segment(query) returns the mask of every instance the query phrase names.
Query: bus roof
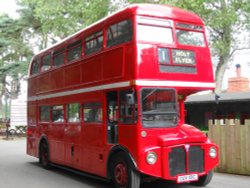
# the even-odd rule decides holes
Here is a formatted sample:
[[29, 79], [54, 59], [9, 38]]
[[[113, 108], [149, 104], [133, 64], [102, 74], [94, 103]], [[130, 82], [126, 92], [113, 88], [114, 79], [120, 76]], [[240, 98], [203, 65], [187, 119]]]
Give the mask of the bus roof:
[[153, 16], [158, 17], [170, 18], [174, 20], [178, 20], [195, 23], [203, 23], [200, 17], [197, 15], [189, 11], [175, 7], [167, 5], [159, 4], [137, 4], [127, 7], [135, 10], [137, 15]]
[[84, 32], [92, 32], [96, 29], [94, 28], [99, 28], [99, 30], [103, 26], [107, 24], [112, 24], [112, 22], [115, 22], [124, 17], [124, 19], [132, 15], [138, 15], [145, 16], [158, 17], [176, 20], [177, 21], [183, 21], [189, 23], [203, 24], [202, 19], [197, 15], [193, 13], [179, 8], [161, 4], [134, 4], [126, 7], [116, 12], [111, 14], [96, 22], [63, 39], [49, 47], [42, 50], [36, 54], [33, 58], [42, 54], [48, 50], [64, 44], [65, 43], [69, 40], [70, 44], [74, 38], [76, 38]]

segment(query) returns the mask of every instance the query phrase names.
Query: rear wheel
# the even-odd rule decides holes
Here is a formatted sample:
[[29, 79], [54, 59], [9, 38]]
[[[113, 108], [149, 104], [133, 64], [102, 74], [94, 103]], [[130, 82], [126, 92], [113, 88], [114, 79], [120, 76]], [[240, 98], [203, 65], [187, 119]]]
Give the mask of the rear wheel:
[[112, 163], [112, 179], [114, 183], [116, 188], [139, 188], [140, 186], [140, 175], [133, 167], [130, 161], [125, 155], [126, 154], [119, 153], [114, 159]]
[[213, 171], [210, 171], [209, 173], [203, 176], [199, 177], [199, 180], [191, 183], [192, 184], [198, 186], [205, 186], [209, 184], [212, 179], [213, 175]]
[[42, 141], [40, 145], [39, 160], [40, 163], [45, 169], [49, 169], [50, 167], [49, 153], [49, 149], [48, 145], [46, 141]]

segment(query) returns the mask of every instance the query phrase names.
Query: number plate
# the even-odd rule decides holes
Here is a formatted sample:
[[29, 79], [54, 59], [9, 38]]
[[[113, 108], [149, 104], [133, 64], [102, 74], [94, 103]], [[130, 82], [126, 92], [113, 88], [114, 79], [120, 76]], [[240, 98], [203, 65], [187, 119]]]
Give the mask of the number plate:
[[179, 183], [181, 183], [193, 181], [197, 181], [198, 179], [198, 174], [192, 174], [188, 175], [178, 176], [177, 181]]

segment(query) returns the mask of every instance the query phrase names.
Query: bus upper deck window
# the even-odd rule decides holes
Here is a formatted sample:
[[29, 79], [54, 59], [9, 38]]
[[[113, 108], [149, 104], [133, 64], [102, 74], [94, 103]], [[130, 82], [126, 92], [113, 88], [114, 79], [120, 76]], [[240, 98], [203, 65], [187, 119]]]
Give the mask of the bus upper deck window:
[[205, 39], [202, 27], [197, 25], [187, 24], [181, 23], [177, 23], [176, 25], [177, 29], [176, 30], [176, 34], [178, 42], [178, 43], [186, 45], [194, 46], [205, 47]]
[[101, 31], [99, 31], [85, 38], [85, 46], [84, 51], [85, 55], [91, 54], [97, 52], [101, 50], [103, 45], [103, 32]]
[[132, 21], [130, 20], [125, 20], [113, 25], [112, 25], [108, 28], [107, 39], [107, 47], [109, 47], [120, 44], [131, 41], [133, 36], [132, 23]]
[[180, 30], [176, 30], [177, 39], [180, 44], [188, 45], [193, 46], [197, 46], [204, 47], [205, 45], [205, 41], [203, 33], [192, 31]]
[[78, 41], [77, 41], [73, 43], [68, 46], [68, 62], [71, 62], [77, 59], [81, 58], [81, 50], [82, 52], [81, 40], [80, 40]]
[[51, 58], [50, 54], [43, 57], [43, 59], [41, 69], [41, 71], [45, 71], [50, 69], [51, 67]]
[[65, 57], [64, 50], [65, 49], [61, 49], [59, 50], [55, 52], [54, 51], [53, 58], [53, 62], [54, 60], [53, 66], [56, 67], [64, 64]]
[[39, 62], [40, 61], [37, 60], [33, 61], [31, 71], [31, 75], [33, 75], [39, 73]]
[[173, 39], [173, 31], [172, 29], [173, 21], [166, 19], [152, 17], [144, 16], [138, 16], [137, 19], [138, 24], [137, 27], [137, 40], [141, 42], [146, 42], [155, 43], [172, 44], [174, 40]]
[[171, 44], [173, 43], [173, 39], [172, 28], [164, 27], [149, 25], [138, 25], [137, 33], [138, 39], [138, 41], [143, 42], [149, 42], [158, 43]]

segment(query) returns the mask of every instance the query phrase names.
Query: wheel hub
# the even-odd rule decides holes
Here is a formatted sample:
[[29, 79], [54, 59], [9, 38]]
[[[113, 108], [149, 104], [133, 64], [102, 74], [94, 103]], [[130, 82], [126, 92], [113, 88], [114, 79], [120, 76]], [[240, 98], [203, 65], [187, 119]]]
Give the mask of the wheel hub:
[[127, 184], [127, 177], [126, 166], [124, 164], [120, 163], [116, 165], [114, 174], [115, 176], [116, 182], [120, 185], [122, 186]]

